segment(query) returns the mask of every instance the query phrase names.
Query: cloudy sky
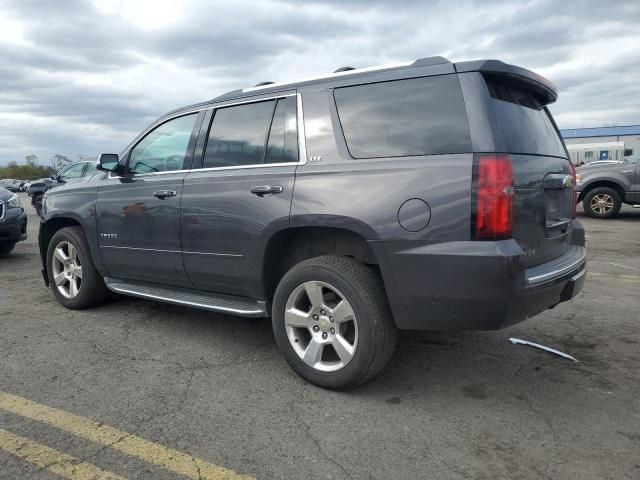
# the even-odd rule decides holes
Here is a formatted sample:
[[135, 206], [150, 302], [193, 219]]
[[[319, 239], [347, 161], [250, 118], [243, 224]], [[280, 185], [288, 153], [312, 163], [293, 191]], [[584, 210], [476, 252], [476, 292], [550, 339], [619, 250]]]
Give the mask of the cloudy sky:
[[341, 66], [370, 66], [441, 54], [454, 61], [485, 58], [496, 58], [535, 70], [553, 80], [559, 88], [560, 100], [552, 109], [561, 128], [640, 123], [640, 0], [603, 0], [455, 1], [303, 1], [117, 0], [0, 0], [0, 164], [35, 153], [43, 164], [57, 153], [73, 158], [95, 155], [101, 151], [118, 152], [144, 127], [169, 109], [212, 98], [224, 92], [266, 80], [285, 80], [330, 72]]

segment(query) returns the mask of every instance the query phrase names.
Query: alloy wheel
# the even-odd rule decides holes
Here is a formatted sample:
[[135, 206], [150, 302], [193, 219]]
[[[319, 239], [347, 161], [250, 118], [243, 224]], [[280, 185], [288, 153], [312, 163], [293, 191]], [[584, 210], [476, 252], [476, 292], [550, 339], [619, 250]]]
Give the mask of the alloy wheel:
[[357, 320], [352, 307], [345, 297], [334, 287], [322, 281], [307, 281], [295, 288], [289, 296], [285, 308], [284, 318], [287, 336], [292, 347], [298, 356], [309, 366], [321, 372], [333, 372], [344, 368], [354, 357], [358, 342], [358, 331]]
[[54, 281], [58, 290], [65, 298], [72, 299], [76, 297], [79, 293], [82, 285], [82, 267], [77, 250], [73, 244], [67, 241], [61, 241], [55, 247], [52, 259], [52, 271]]
[[611, 195], [604, 193], [594, 195], [590, 202], [590, 206], [593, 211], [598, 214], [603, 215], [609, 213], [614, 207], [614, 200]]

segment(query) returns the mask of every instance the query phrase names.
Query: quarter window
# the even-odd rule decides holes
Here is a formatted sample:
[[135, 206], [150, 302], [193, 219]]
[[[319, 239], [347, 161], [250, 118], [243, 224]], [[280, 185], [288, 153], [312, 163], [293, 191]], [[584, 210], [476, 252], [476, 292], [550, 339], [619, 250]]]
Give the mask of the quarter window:
[[129, 162], [129, 172], [133, 174], [151, 173], [178, 170], [184, 169], [189, 144], [197, 116], [197, 114], [191, 114], [173, 119], [159, 126], [146, 135], [131, 151]]
[[348, 148], [351, 155], [356, 158], [388, 157], [471, 152], [471, 146], [469, 130], [465, 107], [460, 86], [455, 75], [442, 75], [338, 88], [334, 90], [335, 101]]

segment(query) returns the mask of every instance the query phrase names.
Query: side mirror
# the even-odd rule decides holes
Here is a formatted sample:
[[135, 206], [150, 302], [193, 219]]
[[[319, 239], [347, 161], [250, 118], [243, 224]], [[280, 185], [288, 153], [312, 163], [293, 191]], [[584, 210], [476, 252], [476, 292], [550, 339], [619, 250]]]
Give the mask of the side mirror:
[[98, 169], [105, 171], [114, 172], [118, 171], [120, 167], [119, 160], [119, 155], [110, 153], [102, 153], [99, 157], [98, 165]]

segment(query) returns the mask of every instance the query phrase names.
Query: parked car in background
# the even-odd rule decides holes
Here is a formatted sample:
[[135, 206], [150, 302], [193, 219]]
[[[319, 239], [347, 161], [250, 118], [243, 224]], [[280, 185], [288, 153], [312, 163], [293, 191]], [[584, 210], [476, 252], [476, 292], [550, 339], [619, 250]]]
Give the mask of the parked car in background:
[[518, 323], [579, 294], [587, 272], [584, 230], [575, 218], [575, 181], [572, 163], [547, 106], [558, 98], [553, 83], [530, 71], [494, 60], [452, 63], [440, 56], [393, 66], [340, 70], [328, 75], [299, 82], [262, 84], [168, 113], [142, 132], [121, 154], [102, 154], [99, 167], [111, 175], [92, 183], [70, 183], [46, 192], [39, 238], [44, 277], [58, 301], [69, 309], [99, 306], [113, 292], [246, 317], [271, 317], [275, 339], [287, 362], [300, 376], [320, 386], [338, 389], [352, 388], [371, 378], [385, 366], [394, 351], [398, 329], [456, 330], [495, 329]]
[[16, 193], [0, 187], [0, 255], [7, 254], [13, 250], [17, 242], [27, 239], [27, 216]]
[[611, 218], [616, 216], [624, 203], [632, 205], [640, 204], [640, 154], [625, 158], [623, 162], [607, 163], [594, 162], [577, 168], [577, 190], [578, 194], [577, 201], [582, 203], [586, 215], [596, 218]]
[[43, 195], [47, 190], [68, 183], [73, 183], [90, 181], [94, 179], [106, 176], [104, 171], [98, 170], [97, 159], [87, 159], [82, 161], [73, 163], [63, 168], [54, 176], [33, 181], [28, 183], [25, 190], [31, 198], [31, 202], [39, 216], [40, 215]]
[[15, 193], [19, 191], [20, 191], [20, 187], [21, 181], [13, 179], [1, 179], [0, 182], [0, 188], [3, 188], [11, 192]]

